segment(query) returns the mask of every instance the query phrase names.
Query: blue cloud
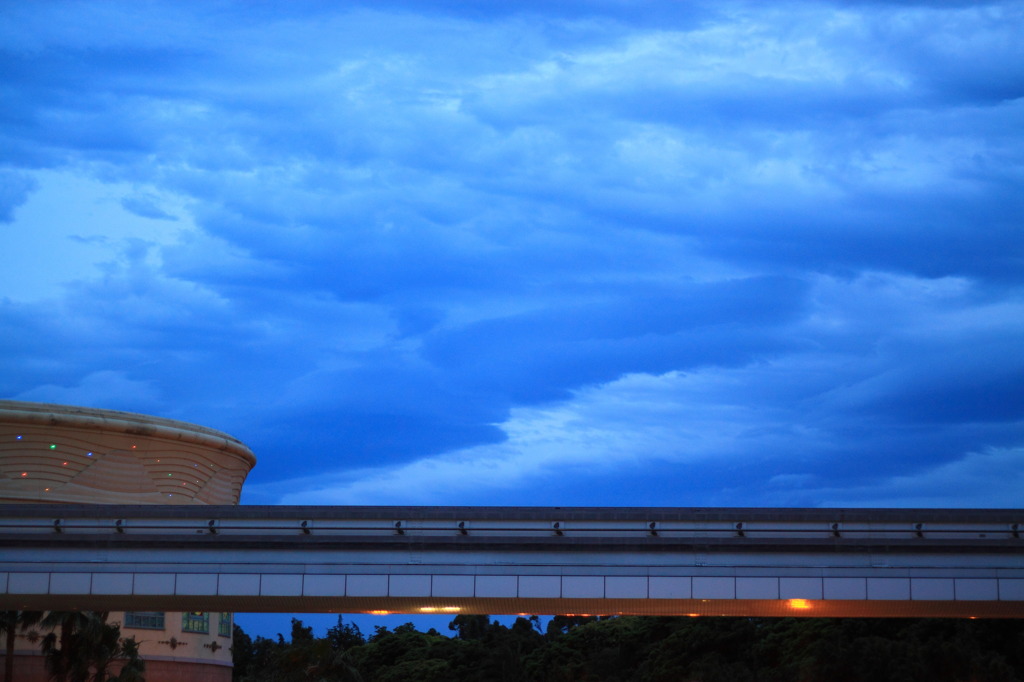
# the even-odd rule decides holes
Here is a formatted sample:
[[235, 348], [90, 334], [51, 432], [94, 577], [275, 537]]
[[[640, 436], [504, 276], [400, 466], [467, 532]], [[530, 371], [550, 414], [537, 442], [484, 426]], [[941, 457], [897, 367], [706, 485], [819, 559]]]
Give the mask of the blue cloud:
[[141, 217], [159, 220], [165, 220], [176, 221], [177, 217], [161, 208], [158, 201], [155, 197], [148, 195], [138, 195], [122, 199], [121, 204], [127, 211]]
[[[86, 13], [58, 4], [7, 8], [0, 212], [5, 238], [28, 250], [46, 248], [40, 227], [80, 234], [27, 203], [38, 168], [58, 168], [108, 183], [112, 193], [94, 198], [180, 232], [155, 242], [142, 220], [127, 245], [47, 302], [0, 296], [1, 347], [3, 394], [80, 400], [208, 423], [248, 440], [262, 460], [250, 483], [270, 502], [298, 488], [330, 499], [363, 500], [381, 485], [395, 499], [435, 500], [415, 485], [431, 472], [472, 471], [449, 494], [482, 503], [498, 491], [515, 503], [813, 503], [905, 488], [903, 476], [940, 481], [952, 470], [988, 471], [979, 453], [1020, 447], [1024, 414], [1020, 348], [1022, 112], [1021, 17], [1017, 3], [616, 3], [424, 3], [225, 5], [213, 12], [203, 3], [108, 4]], [[700, 479], [698, 492], [676, 495], [689, 479]], [[128, 11], [139, 31], [119, 30]]]
[[24, 203], [30, 194], [35, 189], [36, 184], [32, 177], [21, 173], [0, 170], [0, 222], [11, 222], [14, 217], [14, 212], [16, 208]]

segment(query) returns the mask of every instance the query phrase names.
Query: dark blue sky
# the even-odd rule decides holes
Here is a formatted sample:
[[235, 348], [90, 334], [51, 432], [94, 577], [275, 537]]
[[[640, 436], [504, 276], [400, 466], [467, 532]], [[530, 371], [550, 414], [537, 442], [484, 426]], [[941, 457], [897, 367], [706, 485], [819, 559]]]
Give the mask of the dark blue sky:
[[0, 255], [0, 397], [137, 411], [206, 424], [242, 438], [260, 458], [242, 497], [248, 503], [1020, 507], [1024, 476], [1024, 8], [1022, 2], [716, 2], [701, 3], [221, 2], [6, 3], [0, 11]]

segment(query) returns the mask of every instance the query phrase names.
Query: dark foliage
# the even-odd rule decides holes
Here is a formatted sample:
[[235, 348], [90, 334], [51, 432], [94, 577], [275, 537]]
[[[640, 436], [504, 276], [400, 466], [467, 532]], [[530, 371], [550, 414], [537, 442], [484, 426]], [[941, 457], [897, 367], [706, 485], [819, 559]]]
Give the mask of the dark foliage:
[[410, 623], [390, 631], [381, 626], [366, 640], [356, 627], [339, 622], [321, 639], [299, 621], [293, 620], [291, 641], [251, 638], [235, 628], [235, 681], [240, 682], [398, 682], [855, 682], [1024, 682], [1024, 620], [671, 618], [657, 617], [555, 617], [542, 635], [538, 618], [518, 618], [510, 628], [486, 616], [458, 615], [448, 627], [455, 635], [449, 638], [431, 630], [423, 634]]
[[39, 640], [48, 674], [53, 682], [144, 682], [145, 663], [139, 656], [138, 645], [133, 638], [122, 639], [119, 624], [107, 623], [107, 612], [79, 611], [50, 611], [40, 618], [38, 614], [30, 617], [31, 622], [39, 622], [41, 627], [53, 630]]

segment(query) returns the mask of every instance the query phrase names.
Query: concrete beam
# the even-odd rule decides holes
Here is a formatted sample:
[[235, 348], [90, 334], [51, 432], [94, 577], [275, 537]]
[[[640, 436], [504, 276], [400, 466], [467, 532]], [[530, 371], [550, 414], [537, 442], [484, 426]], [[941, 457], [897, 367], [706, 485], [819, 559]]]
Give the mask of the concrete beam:
[[756, 510], [509, 508], [152, 507], [19, 505], [0, 509], [0, 609], [80, 609], [439, 613], [565, 613], [671, 615], [937, 616], [1024, 617], [1024, 551], [1015, 510]]

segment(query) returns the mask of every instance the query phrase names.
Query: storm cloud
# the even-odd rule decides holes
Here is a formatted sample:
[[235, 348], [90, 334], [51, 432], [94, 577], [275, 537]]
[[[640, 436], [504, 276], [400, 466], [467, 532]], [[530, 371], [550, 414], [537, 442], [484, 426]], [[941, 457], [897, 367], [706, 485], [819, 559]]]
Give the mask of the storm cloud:
[[14, 3], [0, 10], [0, 162], [0, 396], [154, 413], [226, 430], [251, 445], [259, 460], [242, 497], [247, 502], [659, 505], [1017, 506], [1024, 436], [1024, 31], [1024, 2], [608, 3], [392, 3]]

